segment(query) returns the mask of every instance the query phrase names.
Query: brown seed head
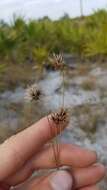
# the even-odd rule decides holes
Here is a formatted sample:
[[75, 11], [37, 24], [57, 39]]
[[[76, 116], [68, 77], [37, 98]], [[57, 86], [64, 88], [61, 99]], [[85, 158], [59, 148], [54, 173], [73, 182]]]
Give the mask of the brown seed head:
[[68, 110], [63, 108], [62, 107], [59, 111], [51, 114], [51, 118], [56, 125], [67, 125], [69, 123], [69, 119]]
[[56, 54], [54, 53], [51, 60], [52, 64], [56, 70], [62, 69], [64, 66], [64, 59], [62, 54]]
[[30, 102], [35, 101], [36, 101], [40, 100], [42, 95], [43, 95], [42, 91], [38, 88], [36, 84], [35, 84], [31, 86], [26, 90], [25, 99]]

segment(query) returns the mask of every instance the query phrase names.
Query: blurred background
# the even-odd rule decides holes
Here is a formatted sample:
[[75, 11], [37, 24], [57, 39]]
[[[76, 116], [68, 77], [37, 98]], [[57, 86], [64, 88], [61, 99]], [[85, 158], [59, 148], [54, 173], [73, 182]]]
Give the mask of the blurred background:
[[[106, 165], [107, 163], [107, 1], [105, 0], [52, 0], [5, 0], [0, 2], [0, 143], [10, 136], [27, 127], [39, 119], [43, 116], [61, 106], [61, 97], [62, 93], [61, 89], [62, 85], [62, 79], [59, 72], [54, 70], [49, 60], [49, 58], [53, 52], [58, 53], [63, 52], [66, 67], [64, 84], [65, 88], [65, 105], [71, 109], [70, 114], [71, 118], [69, 126], [63, 134], [61, 139], [66, 142], [75, 143], [97, 151], [100, 161]], [[27, 86], [37, 83], [45, 92], [47, 96], [41, 101], [37, 103], [26, 103], [24, 97]], [[107, 176], [101, 185], [103, 190], [107, 189]]]

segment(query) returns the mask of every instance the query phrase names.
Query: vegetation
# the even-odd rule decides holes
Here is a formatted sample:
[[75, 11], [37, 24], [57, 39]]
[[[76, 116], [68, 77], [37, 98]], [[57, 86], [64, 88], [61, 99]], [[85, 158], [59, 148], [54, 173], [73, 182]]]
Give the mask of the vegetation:
[[[1, 22], [0, 27], [0, 57], [3, 61], [7, 61], [10, 63], [14, 63], [20, 64], [24, 63], [29, 60], [30, 62], [34, 61], [38, 51], [44, 59], [46, 53], [54, 51], [56, 52], [60, 50], [70, 53], [74, 53], [80, 56], [86, 57], [90, 57], [100, 55], [107, 55], [107, 34], [106, 36], [107, 30], [107, 11], [103, 10], [94, 13], [93, 15], [82, 18], [71, 19], [66, 15], [61, 18], [57, 21], [53, 21], [46, 17], [40, 20], [30, 20], [29, 22], [25, 22], [24, 18], [18, 17], [20, 18], [14, 18], [13, 23], [9, 24]], [[41, 54], [40, 52], [41, 49]]]
[[[4, 83], [5, 79], [8, 74], [8, 70], [13, 70], [9, 68], [15, 68], [19, 71], [18, 67], [22, 68], [24, 67], [28, 67], [28, 72], [32, 67], [37, 68], [42, 71], [45, 61], [46, 63], [48, 55], [53, 51], [57, 53], [61, 51], [65, 53], [69, 53], [82, 59], [94, 59], [98, 58], [98, 60], [105, 60], [107, 57], [107, 10], [99, 10], [90, 16], [72, 19], [67, 15], [65, 14], [63, 17], [56, 21], [53, 21], [47, 17], [37, 20], [30, 20], [27, 22], [21, 17], [16, 18], [15, 16], [12, 23], [6, 23], [3, 21], [0, 22], [0, 82], [0, 90]], [[15, 72], [12, 77], [10, 74], [10, 80], [15, 81], [14, 76]], [[22, 80], [26, 81], [24, 75]], [[17, 74], [18, 77], [22, 75]], [[7, 85], [5, 82], [5, 86]]]
[[86, 91], [91, 90], [95, 90], [96, 86], [96, 83], [95, 78], [91, 77], [92, 78], [89, 78], [84, 81], [83, 82], [81, 85], [81, 86], [83, 90], [88, 90]]
[[80, 127], [87, 135], [88, 136], [92, 137], [92, 135], [94, 135], [98, 129], [98, 127], [103, 126], [106, 122], [106, 105], [104, 108], [104, 105], [100, 104], [91, 105], [89, 104], [83, 104], [83, 105], [75, 107], [72, 112], [72, 114], [75, 118], [76, 116], [76, 120], [78, 127]]

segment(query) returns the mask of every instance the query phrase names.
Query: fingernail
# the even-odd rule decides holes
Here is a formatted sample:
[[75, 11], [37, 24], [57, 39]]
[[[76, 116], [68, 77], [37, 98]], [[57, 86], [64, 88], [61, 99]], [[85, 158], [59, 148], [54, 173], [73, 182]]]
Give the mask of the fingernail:
[[103, 168], [101, 167], [105, 168], [104, 167], [101, 163], [97, 163], [92, 166], [96, 167], [100, 167]]
[[94, 165], [97, 169], [98, 167], [101, 173], [105, 173], [106, 168], [105, 167], [103, 164], [98, 163]]
[[71, 175], [66, 171], [57, 171], [59, 172], [55, 172], [57, 173], [53, 175], [50, 181], [51, 186], [53, 190], [71, 190], [73, 182], [72, 179]]

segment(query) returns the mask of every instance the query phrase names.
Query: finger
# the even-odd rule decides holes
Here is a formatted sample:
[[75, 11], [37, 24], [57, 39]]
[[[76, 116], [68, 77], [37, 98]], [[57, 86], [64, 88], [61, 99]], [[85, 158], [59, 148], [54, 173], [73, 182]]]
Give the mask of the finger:
[[[53, 168], [56, 167], [55, 159], [54, 158], [53, 151], [51, 147], [46, 147], [36, 155], [29, 161], [25, 164], [21, 170], [12, 176], [7, 179], [6, 181], [10, 184], [14, 185], [18, 183], [22, 182], [26, 179], [32, 174], [34, 170], [41, 169]], [[61, 144], [60, 147], [60, 158], [59, 156], [60, 162], [60, 166], [66, 165], [70, 166], [74, 168], [75, 167], [86, 167], [96, 162], [97, 157], [95, 152], [89, 150], [83, 149], [80, 147], [75, 145], [67, 144]]]
[[80, 190], [99, 190], [99, 188], [98, 187], [93, 185], [94, 186], [89, 186], [79, 189]]
[[42, 189], [47, 190], [71, 190], [72, 184], [73, 186], [72, 182], [73, 183], [71, 175], [68, 172], [64, 171], [58, 171], [55, 173], [53, 173], [49, 175], [37, 183], [35, 180], [32, 181], [30, 187], [29, 186], [28, 190], [36, 190], [34, 189], [40, 190], [44, 190]]
[[[104, 176], [105, 174], [105, 170], [104, 166], [100, 164], [96, 164], [96, 165], [88, 167], [89, 168], [83, 168], [75, 169], [71, 170], [71, 175], [73, 176], [75, 188], [79, 189], [80, 188], [86, 187], [87, 186], [91, 186], [95, 184], [101, 180]], [[9, 182], [8, 180], [7, 182], [8, 184], [12, 185], [16, 185], [15, 183], [16, 181], [15, 180], [20, 180], [20, 175], [17, 176], [12, 178], [11, 177], [11, 181], [10, 182], [9, 184]], [[24, 182], [23, 175], [23, 171], [21, 174], [21, 180], [22, 178]], [[14, 184], [11, 184], [12, 182], [13, 179]], [[25, 172], [24, 175], [26, 175]], [[17, 182], [19, 183], [18, 181]]]
[[[47, 117], [46, 117], [42, 119], [37, 123], [35, 124], [23, 131], [4, 142], [0, 147], [0, 181], [1, 181], [12, 173], [16, 171], [18, 169], [30, 158], [39, 150], [40, 150], [41, 145], [42, 146], [50, 139], [55, 135], [54, 131], [53, 130], [53, 134], [50, 134], [50, 125], [48, 121]], [[55, 129], [56, 125], [51, 121], [51, 128], [52, 126], [54, 130]]]
[[93, 185], [97, 183], [103, 178], [105, 174], [105, 170], [104, 166], [100, 164], [96, 164], [96, 165], [86, 168], [82, 168], [80, 169], [74, 170], [73, 175], [74, 175], [75, 183], [76, 188], [79, 188], [87, 186]]
[[33, 185], [34, 187], [34, 183], [36, 187], [38, 183], [39, 186], [39, 183], [43, 182], [43, 179], [44, 181], [46, 177], [47, 179], [48, 175], [45, 175], [43, 176], [32, 177], [32, 178], [28, 180], [23, 183], [20, 184], [16, 186], [13, 186], [13, 189], [16, 190], [31, 190], [32, 188]]
[[[91, 151], [86, 149], [84, 149], [78, 146], [69, 144], [60, 144], [60, 148], [59, 155], [58, 157], [60, 166], [67, 165], [67, 166], [78, 167], [85, 167], [90, 165], [96, 162], [97, 158], [96, 152], [95, 151]], [[56, 167], [55, 159], [54, 156], [53, 151], [51, 147], [48, 147], [46, 148], [40, 152], [35, 156], [33, 157], [32, 162], [33, 167], [37, 169], [51, 168]]]
[[54, 172], [44, 176], [36, 178], [35, 177], [27, 182], [23, 183], [24, 184], [17, 186], [19, 187], [13, 188], [16, 190], [25, 190], [23, 189], [30, 190], [71, 190], [73, 180], [72, 182], [72, 176], [66, 171], [56, 171], [58, 172]]
[[[40, 190], [44, 190], [42, 189], [47, 190], [71, 190], [73, 183], [71, 175], [67, 172], [65, 171], [59, 171], [54, 174], [52, 174], [46, 178], [45, 179], [43, 182], [44, 183], [39, 183], [38, 188], [36, 189]], [[35, 185], [34, 188], [31, 189], [34, 190], [36, 186]]]
[[5, 183], [0, 182], [0, 190], [9, 190], [10, 188], [10, 186], [5, 184]]

